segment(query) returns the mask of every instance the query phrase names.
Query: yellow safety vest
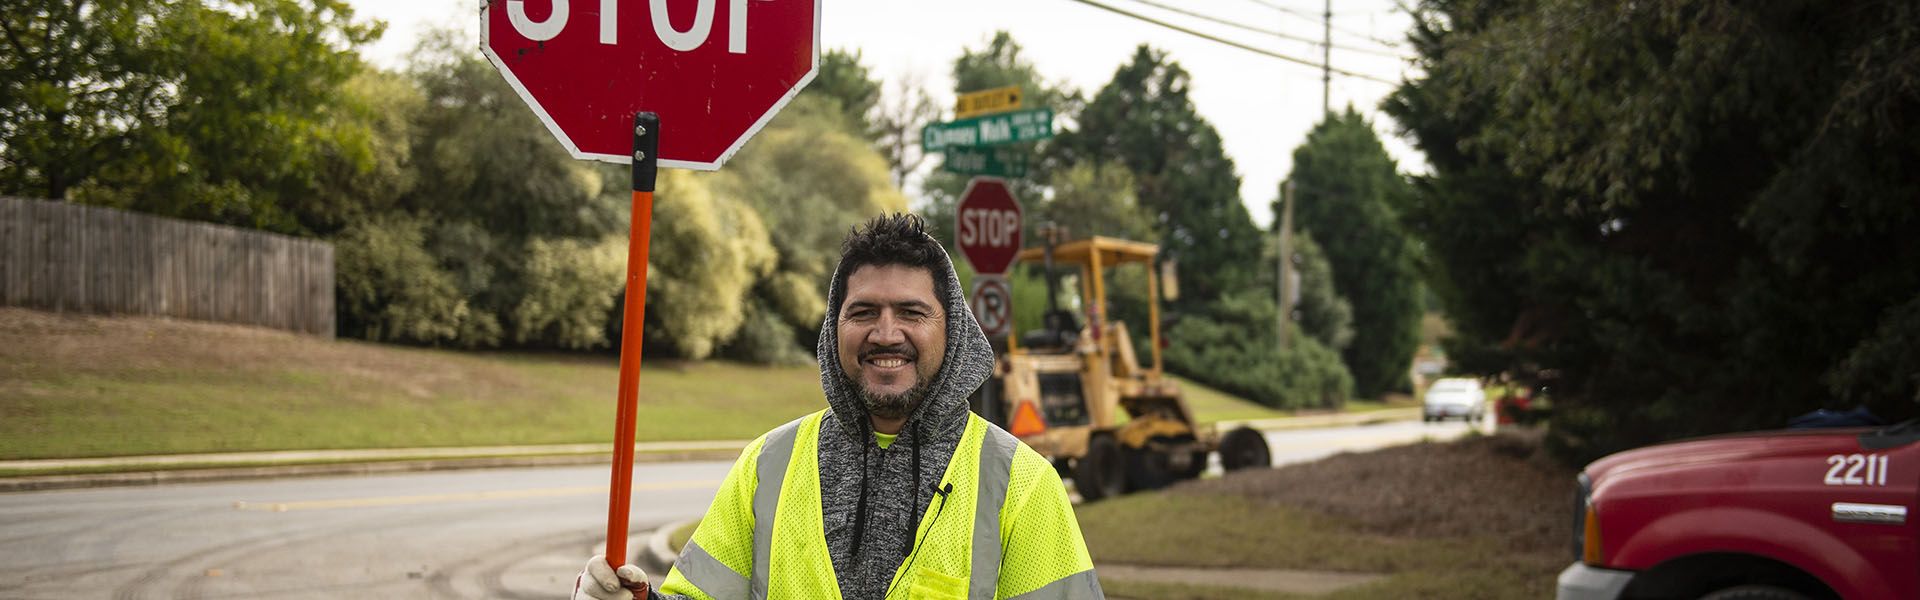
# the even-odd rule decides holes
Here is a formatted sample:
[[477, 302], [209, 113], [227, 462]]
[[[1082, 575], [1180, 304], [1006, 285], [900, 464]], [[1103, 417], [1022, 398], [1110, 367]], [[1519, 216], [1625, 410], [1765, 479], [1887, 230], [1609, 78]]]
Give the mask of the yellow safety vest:
[[[970, 413], [969, 421], [939, 486], [948, 492], [934, 495], [915, 535], [916, 542], [894, 576], [886, 598], [970, 599], [1096, 599], [1102, 597], [1083, 538], [1056, 471], [1044, 458], [1001, 429]], [[818, 466], [819, 433], [825, 410], [781, 426], [751, 443], [733, 466], [711, 506], [658, 591], [706, 600], [839, 600], [841, 596], [824, 533]]]

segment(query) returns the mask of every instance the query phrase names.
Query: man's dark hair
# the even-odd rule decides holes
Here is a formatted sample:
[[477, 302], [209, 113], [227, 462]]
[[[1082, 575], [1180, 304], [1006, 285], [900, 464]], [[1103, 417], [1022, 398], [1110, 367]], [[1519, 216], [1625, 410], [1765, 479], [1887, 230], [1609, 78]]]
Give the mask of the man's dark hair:
[[949, 292], [948, 270], [950, 263], [945, 250], [928, 232], [926, 222], [919, 216], [905, 213], [877, 216], [852, 229], [843, 241], [841, 252], [841, 265], [835, 287], [844, 289], [845, 279], [860, 267], [897, 265], [927, 269], [931, 275], [937, 299], [944, 308]]

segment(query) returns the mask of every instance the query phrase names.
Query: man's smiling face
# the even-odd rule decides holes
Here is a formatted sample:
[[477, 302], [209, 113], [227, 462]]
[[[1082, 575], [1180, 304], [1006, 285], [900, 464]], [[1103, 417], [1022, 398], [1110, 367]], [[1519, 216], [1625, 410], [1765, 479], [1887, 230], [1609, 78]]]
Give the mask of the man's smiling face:
[[843, 371], [862, 393], [863, 400], [872, 416], [886, 419], [904, 418], [942, 365], [946, 342], [946, 311], [936, 295], [931, 273], [927, 269], [901, 265], [861, 266], [846, 278], [846, 292], [836, 325], [838, 358]]

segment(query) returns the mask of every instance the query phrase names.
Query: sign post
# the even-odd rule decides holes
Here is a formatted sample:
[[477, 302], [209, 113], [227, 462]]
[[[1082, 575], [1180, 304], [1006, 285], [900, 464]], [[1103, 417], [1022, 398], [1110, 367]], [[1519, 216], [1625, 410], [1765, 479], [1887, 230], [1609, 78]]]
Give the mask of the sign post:
[[[632, 165], [632, 211], [622, 330], [614, 450], [608, 510], [606, 560], [615, 569], [626, 562], [650, 233], [657, 167], [716, 170], [813, 78], [818, 70], [820, 0], [774, 2], [738, 0], [679, 3], [680, 13], [670, 15], [665, 1], [491, 0], [481, 3], [481, 51], [573, 157]], [[676, 135], [663, 135], [663, 124], [674, 125]]]
[[626, 293], [624, 302], [617, 397], [616, 424], [607, 531], [607, 555], [610, 565], [617, 569], [625, 561], [628, 533], [638, 401], [638, 380], [641, 357], [653, 198], [657, 175], [657, 152], [660, 128], [659, 116], [650, 112], [640, 112], [633, 119], [632, 197]]

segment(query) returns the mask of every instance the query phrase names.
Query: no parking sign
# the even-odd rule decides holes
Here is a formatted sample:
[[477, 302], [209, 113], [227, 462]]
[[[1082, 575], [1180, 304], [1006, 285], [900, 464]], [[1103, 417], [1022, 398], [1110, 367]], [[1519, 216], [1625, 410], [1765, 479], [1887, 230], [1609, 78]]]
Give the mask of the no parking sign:
[[1004, 338], [1009, 334], [1012, 328], [1011, 299], [1010, 292], [1004, 277], [992, 275], [976, 275], [973, 279], [969, 303], [972, 311], [984, 334], [990, 338]]

